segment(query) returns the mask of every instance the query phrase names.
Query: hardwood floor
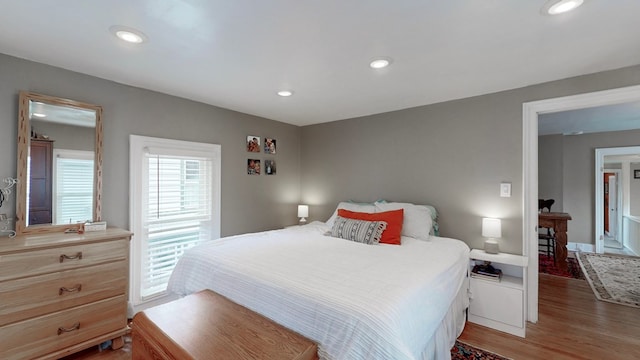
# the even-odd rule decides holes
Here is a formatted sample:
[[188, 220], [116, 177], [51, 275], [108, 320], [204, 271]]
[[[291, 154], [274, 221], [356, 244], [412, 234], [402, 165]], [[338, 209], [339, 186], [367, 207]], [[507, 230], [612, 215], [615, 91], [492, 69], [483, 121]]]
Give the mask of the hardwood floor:
[[[640, 359], [640, 309], [598, 301], [586, 281], [566, 278], [544, 274], [540, 274], [539, 288], [539, 322], [535, 324], [527, 323], [527, 337], [524, 339], [470, 323], [468, 323], [459, 339], [471, 345], [515, 359], [551, 359], [555, 360], [572, 359]], [[94, 348], [64, 359], [85, 360], [91, 359], [112, 360], [131, 360], [131, 343], [127, 343], [123, 349], [116, 351], [107, 350], [99, 353]]]
[[598, 301], [586, 281], [543, 274], [539, 275], [539, 320], [537, 324], [528, 323], [525, 339], [503, 333], [474, 324], [468, 323], [459, 339], [469, 344], [515, 359], [640, 359], [640, 309]]

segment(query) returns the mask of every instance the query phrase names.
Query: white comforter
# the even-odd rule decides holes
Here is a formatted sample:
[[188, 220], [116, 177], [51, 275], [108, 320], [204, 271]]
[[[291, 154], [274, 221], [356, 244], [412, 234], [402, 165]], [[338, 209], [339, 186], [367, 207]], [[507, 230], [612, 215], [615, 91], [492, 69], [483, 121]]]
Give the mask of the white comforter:
[[403, 236], [401, 245], [367, 245], [322, 235], [329, 228], [323, 223], [313, 223], [305, 226], [223, 238], [207, 242], [187, 251], [178, 263], [171, 277], [168, 290], [183, 296], [204, 289], [211, 289], [317, 342], [321, 359], [421, 359], [435, 356], [424, 351], [448, 310], [466, 275], [469, 247], [459, 240], [435, 237], [427, 242]]

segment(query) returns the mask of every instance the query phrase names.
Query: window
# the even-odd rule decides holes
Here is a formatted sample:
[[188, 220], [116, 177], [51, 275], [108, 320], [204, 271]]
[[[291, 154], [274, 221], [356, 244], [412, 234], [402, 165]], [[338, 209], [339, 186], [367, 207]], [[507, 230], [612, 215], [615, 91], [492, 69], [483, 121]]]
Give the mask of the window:
[[130, 167], [131, 171], [131, 223], [133, 227], [131, 299], [134, 307], [164, 295], [171, 272], [184, 251], [206, 240], [220, 237], [220, 145], [215, 145], [145, 137], [131, 135]]
[[63, 149], [54, 149], [53, 154], [53, 219], [53, 224], [71, 224], [93, 220], [94, 166], [94, 151], [69, 150]]

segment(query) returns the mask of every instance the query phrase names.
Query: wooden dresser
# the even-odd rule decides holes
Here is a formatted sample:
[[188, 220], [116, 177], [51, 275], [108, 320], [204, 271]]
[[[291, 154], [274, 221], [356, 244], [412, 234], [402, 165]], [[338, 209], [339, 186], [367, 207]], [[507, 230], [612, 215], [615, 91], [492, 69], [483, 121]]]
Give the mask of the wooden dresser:
[[0, 359], [55, 359], [109, 340], [117, 344], [127, 331], [127, 314], [130, 231], [111, 228], [105, 231], [89, 232], [81, 235], [57, 233], [18, 236], [14, 238], [0, 238]]
[[317, 359], [317, 345], [310, 340], [210, 290], [204, 290], [178, 300], [148, 309], [135, 315], [132, 326], [132, 360], [204, 359], [216, 359], [309, 360]]

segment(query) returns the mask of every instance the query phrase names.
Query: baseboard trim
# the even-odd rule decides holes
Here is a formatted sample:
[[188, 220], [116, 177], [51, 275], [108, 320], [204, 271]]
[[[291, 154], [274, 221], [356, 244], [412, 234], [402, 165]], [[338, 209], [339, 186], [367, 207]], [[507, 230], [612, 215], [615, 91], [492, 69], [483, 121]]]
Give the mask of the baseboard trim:
[[575, 251], [586, 252], [595, 253], [595, 245], [593, 244], [579, 243], [568, 242], [567, 246], [567, 250], [570, 251]]

